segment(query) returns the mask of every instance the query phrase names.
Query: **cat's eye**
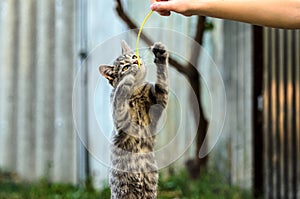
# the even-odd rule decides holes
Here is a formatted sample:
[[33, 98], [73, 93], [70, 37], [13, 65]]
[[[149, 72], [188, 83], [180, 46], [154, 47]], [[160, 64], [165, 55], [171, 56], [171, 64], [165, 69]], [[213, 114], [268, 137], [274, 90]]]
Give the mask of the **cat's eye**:
[[122, 72], [124, 72], [128, 70], [129, 69], [129, 65], [125, 65], [122, 69]]
[[132, 58], [133, 59], [137, 59], [137, 55], [133, 55]]

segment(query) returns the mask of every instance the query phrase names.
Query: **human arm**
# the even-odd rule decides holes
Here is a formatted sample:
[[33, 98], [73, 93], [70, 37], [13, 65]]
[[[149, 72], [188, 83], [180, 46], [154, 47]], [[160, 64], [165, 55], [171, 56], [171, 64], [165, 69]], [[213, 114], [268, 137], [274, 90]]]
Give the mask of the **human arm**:
[[300, 29], [300, 0], [173, 0], [156, 2], [155, 0], [151, 0], [152, 4], [151, 9], [158, 12], [162, 15], [170, 15], [170, 11], [175, 12], [182, 14], [186, 16], [196, 15], [207, 16], [238, 21], [244, 22], [252, 24], [265, 26], [272, 27], [281, 28]]

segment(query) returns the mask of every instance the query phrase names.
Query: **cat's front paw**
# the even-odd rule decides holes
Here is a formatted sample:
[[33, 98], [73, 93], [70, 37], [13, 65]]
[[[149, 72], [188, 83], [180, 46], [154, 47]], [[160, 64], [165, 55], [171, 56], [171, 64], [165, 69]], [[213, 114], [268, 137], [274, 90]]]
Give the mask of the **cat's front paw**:
[[160, 42], [156, 42], [152, 47], [152, 51], [155, 56], [155, 58], [154, 62], [157, 63], [164, 63], [166, 60], [168, 56], [168, 54], [165, 46]]

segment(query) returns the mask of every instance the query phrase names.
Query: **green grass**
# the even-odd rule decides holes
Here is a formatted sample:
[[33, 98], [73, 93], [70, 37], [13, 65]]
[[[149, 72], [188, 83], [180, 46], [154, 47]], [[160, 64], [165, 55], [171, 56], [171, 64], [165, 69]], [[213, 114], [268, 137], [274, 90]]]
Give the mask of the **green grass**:
[[[242, 190], [239, 188], [228, 185], [223, 179], [222, 177], [211, 174], [207, 174], [195, 181], [190, 180], [185, 172], [183, 171], [168, 177], [161, 175], [159, 183], [159, 199], [181, 198], [194, 199], [252, 199], [250, 192]], [[78, 187], [67, 184], [53, 184], [44, 179], [34, 183], [15, 182], [19, 181], [0, 173], [0, 199], [95, 199], [110, 199], [110, 191], [107, 186], [101, 190], [95, 190], [92, 186], [82, 187]]]
[[13, 174], [5, 173], [0, 173], [0, 199], [89, 199], [110, 198], [110, 192], [108, 187], [103, 188], [103, 190], [99, 191], [90, 186], [85, 188], [79, 187], [74, 186], [69, 184], [55, 183], [49, 183], [49, 180], [43, 179], [33, 183], [28, 183], [22, 182], [17, 178], [13, 177]]
[[0, 199], [84, 199], [103, 198], [109, 198], [109, 190], [98, 191], [92, 190], [87, 190], [83, 188], [78, 188], [70, 185], [64, 184], [45, 184], [41, 182], [29, 184], [21, 183], [23, 184], [17, 183], [11, 183], [7, 182], [5, 183], [0, 183]]
[[197, 180], [191, 180], [185, 171], [182, 171], [175, 175], [172, 175], [166, 178], [160, 175], [159, 190], [159, 197], [157, 198], [164, 199], [170, 198], [193, 199], [252, 199], [251, 191], [243, 190], [239, 188], [234, 186], [230, 186], [222, 177], [216, 174], [209, 173], [205, 174]]

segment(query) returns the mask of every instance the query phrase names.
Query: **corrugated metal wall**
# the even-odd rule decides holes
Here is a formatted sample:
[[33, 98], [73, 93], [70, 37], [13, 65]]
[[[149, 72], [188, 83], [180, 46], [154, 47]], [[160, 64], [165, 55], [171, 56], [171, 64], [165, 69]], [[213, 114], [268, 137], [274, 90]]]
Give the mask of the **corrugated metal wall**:
[[264, 70], [264, 75], [263, 79], [264, 83], [263, 94], [264, 99], [263, 108], [263, 118], [264, 122], [263, 131], [263, 138], [264, 154], [263, 158], [264, 168], [264, 190], [266, 198], [273, 199], [278, 198], [295, 199], [300, 197], [300, 106], [300, 31], [293, 31], [273, 29], [264, 29], [263, 35], [264, 43], [263, 62]]
[[55, 181], [76, 183], [76, 135], [73, 131], [72, 108], [72, 90], [75, 65], [75, 1], [51, 0], [2, 0], [0, 4], [1, 28], [1, 40], [0, 51], [1, 59], [0, 63], [1, 85], [0, 105], [1, 109], [0, 122], [1, 126], [0, 137], [0, 167], [6, 170], [14, 171], [24, 178], [31, 180], [46, 176]]
[[224, 139], [221, 145], [224, 149], [218, 148], [223, 154], [224, 165], [223, 166], [227, 172], [228, 181], [232, 184], [235, 184], [248, 189], [252, 187], [252, 119], [252, 66], [252, 29], [251, 25], [229, 21], [224, 21], [224, 66], [222, 71], [224, 80], [227, 98], [227, 117], [223, 132]]

